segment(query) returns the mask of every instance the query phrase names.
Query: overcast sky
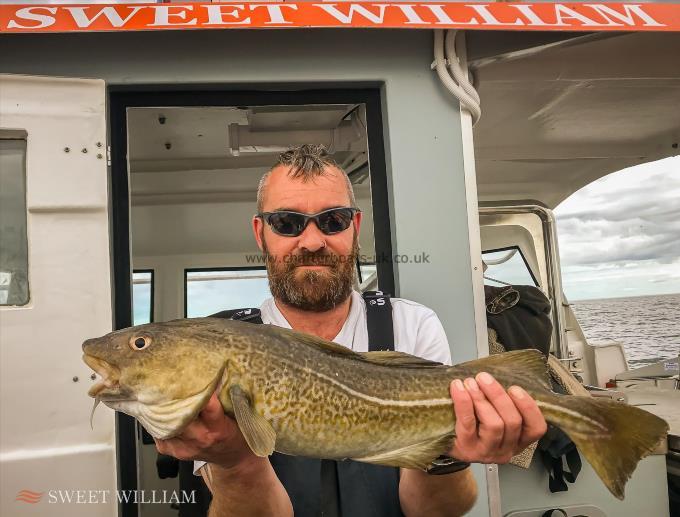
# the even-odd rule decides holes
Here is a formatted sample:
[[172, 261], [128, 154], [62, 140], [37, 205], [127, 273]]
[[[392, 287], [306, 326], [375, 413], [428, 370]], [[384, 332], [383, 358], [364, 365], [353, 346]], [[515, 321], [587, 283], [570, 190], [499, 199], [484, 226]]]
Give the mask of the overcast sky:
[[569, 300], [621, 297], [658, 294], [680, 293], [680, 155], [652, 163], [644, 164], [611, 174], [587, 186], [574, 194], [556, 208], [557, 223], [564, 290]]

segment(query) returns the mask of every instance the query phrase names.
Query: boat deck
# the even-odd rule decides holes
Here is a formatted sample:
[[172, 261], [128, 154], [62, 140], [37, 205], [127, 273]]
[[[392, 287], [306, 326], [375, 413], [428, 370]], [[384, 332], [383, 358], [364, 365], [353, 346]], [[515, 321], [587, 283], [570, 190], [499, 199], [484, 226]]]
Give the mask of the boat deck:
[[629, 404], [639, 407], [656, 415], [667, 421], [670, 427], [668, 442], [669, 449], [680, 451], [680, 390], [656, 388], [658, 387], [633, 385], [627, 386], [621, 386], [620, 382], [616, 389], [621, 391], [627, 395]]

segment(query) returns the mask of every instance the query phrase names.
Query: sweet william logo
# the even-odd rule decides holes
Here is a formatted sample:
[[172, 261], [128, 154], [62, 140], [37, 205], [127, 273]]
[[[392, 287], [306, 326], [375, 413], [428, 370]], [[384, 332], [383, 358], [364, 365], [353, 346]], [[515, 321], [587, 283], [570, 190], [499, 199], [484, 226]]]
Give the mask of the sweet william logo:
[[29, 490], [26, 489], [18, 491], [15, 501], [18, 501], [30, 504], [35, 504], [39, 502], [42, 498], [44, 492], [36, 492]]
[[190, 491], [182, 490], [111, 490], [105, 489], [101, 490], [91, 489], [51, 489], [45, 492], [39, 492], [23, 489], [16, 494], [15, 501], [30, 504], [35, 504], [43, 501], [43, 504], [104, 504], [117, 503], [152, 504], [196, 504], [196, 495], [194, 490]]

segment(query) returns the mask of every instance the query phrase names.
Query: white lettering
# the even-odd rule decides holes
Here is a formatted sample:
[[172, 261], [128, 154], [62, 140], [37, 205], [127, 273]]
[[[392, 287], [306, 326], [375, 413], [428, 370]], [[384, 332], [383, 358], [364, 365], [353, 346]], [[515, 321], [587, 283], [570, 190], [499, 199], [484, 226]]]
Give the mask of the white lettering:
[[80, 490], [76, 491], [76, 504], [83, 504], [86, 502], [85, 497], [85, 491], [83, 490]]
[[[223, 5], [216, 4], [204, 6], [208, 11], [208, 22], [204, 25], [243, 25], [250, 24], [250, 16], [240, 21], [225, 21], [223, 17], [228, 16], [238, 19], [241, 15], [240, 11], [244, 10], [244, 5]], [[229, 7], [234, 8], [230, 11], [223, 11], [222, 7]]]
[[[583, 4], [595, 10], [608, 22], [607, 25], [612, 26], [628, 25], [632, 26], [636, 26], [634, 15], [636, 15], [644, 22], [642, 26], [665, 26], [664, 24], [660, 23], [655, 20], [643, 10], [641, 5], [621, 5], [625, 13], [619, 13], [612, 8], [605, 5], [597, 4]], [[612, 18], [616, 19], [623, 23], [616, 23]]]
[[509, 4], [508, 6], [516, 9], [520, 11], [528, 21], [529, 25], [533, 25], [549, 27], [550, 26], [555, 26], [558, 24], [550, 24], [546, 22], [540, 18], [533, 12], [531, 4], [525, 5]]
[[264, 7], [267, 9], [270, 21], [265, 23], [266, 25], [279, 24], [277, 25], [286, 24], [292, 24], [293, 22], [286, 20], [282, 11], [282, 8], [288, 8], [293, 10], [297, 10], [299, 6], [292, 4], [288, 5], [262, 4], [249, 4], [249, 7], [252, 12], [255, 8]]
[[[489, 5], [481, 4], [466, 4], [466, 7], [469, 7], [476, 11], [482, 18], [485, 24], [494, 25], [509, 25], [509, 22], [502, 22], [497, 19], [488, 9]], [[524, 22], [518, 18], [513, 25], [524, 25]]]
[[408, 20], [405, 24], [425, 24], [428, 23], [421, 19], [414, 9], [414, 4], [392, 4], [396, 7], [399, 8]]
[[48, 503], [50, 504], [54, 504], [58, 502], [58, 500], [56, 494], [54, 490], [49, 490], [48, 493]]
[[138, 12], [145, 7], [143, 6], [137, 6], [133, 7], [129, 15], [123, 19], [114, 7], [109, 6], [102, 8], [90, 19], [86, 13], [86, 10], [96, 8], [94, 7], [63, 7], [70, 12], [77, 26], [81, 28], [87, 28], [100, 17], [104, 15], [113, 27], [122, 27]]
[[60, 499], [61, 503], [71, 503], [73, 499], [74, 491], [68, 490], [61, 490], [59, 491]]
[[26, 7], [16, 11], [16, 17], [25, 20], [40, 22], [38, 25], [21, 25], [13, 19], [9, 21], [7, 26], [8, 28], [31, 29], [38, 29], [48, 27], [54, 24], [56, 21], [55, 17], [43, 14], [38, 14], [38, 10], [46, 11], [53, 15], [57, 12], [57, 7]]
[[169, 18], [178, 18], [182, 20], [187, 20], [187, 11], [193, 11], [193, 5], [176, 6], [162, 5], [152, 6], [155, 10], [155, 17], [154, 22], [148, 26], [185, 26], [196, 25], [197, 21], [195, 18], [184, 23], [175, 22], [171, 22]]
[[570, 19], [577, 20], [581, 22], [583, 26], [594, 26], [601, 25], [567, 6], [560, 4], [554, 4], [557, 21], [556, 26], [566, 26], [572, 24], [565, 23], [564, 20]]
[[182, 502], [188, 504], [194, 504], [196, 503], [195, 496], [195, 492], [196, 491], [192, 490], [189, 497], [186, 496], [188, 495], [186, 491], [182, 491]]
[[132, 495], [136, 493], [131, 490], [121, 490], [116, 492], [118, 502], [120, 503], [124, 502], [125, 503], [129, 503]]
[[346, 15], [337, 9], [335, 4], [314, 4], [317, 8], [318, 6], [343, 24], [352, 24], [353, 18], [355, 13], [365, 18], [375, 24], [382, 24], [387, 5], [378, 5], [379, 13], [375, 14], [362, 5], [350, 4], [349, 13]]
[[434, 14], [437, 19], [436, 25], [451, 25], [455, 24], [460, 25], [478, 25], [479, 21], [472, 17], [468, 22], [457, 22], [451, 19], [448, 15], [443, 9], [444, 6], [441, 4], [422, 4], [422, 7], [427, 8]]

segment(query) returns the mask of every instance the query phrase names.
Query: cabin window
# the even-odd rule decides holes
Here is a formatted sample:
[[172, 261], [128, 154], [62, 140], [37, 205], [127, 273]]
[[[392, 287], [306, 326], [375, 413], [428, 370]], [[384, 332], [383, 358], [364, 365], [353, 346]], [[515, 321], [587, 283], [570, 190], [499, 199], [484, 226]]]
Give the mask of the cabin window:
[[1, 138], [0, 143], [0, 305], [11, 306], [23, 306], [29, 302], [28, 256], [27, 223], [26, 192], [26, 138]]
[[359, 263], [357, 270], [359, 286], [361, 292], [372, 290], [377, 290], [377, 265], [370, 263]]
[[492, 284], [532, 285], [537, 286], [538, 284], [531, 271], [524, 256], [517, 246], [501, 249], [484, 251], [482, 255], [484, 262], [487, 266], [484, 276], [487, 281]]
[[139, 325], [149, 323], [154, 320], [153, 314], [154, 286], [154, 274], [153, 270], [135, 270], [133, 273], [133, 325]]
[[185, 269], [185, 317], [201, 317], [225, 310], [242, 308], [259, 307], [265, 299], [271, 296], [268, 285], [266, 268], [228, 268], [206, 269]]

